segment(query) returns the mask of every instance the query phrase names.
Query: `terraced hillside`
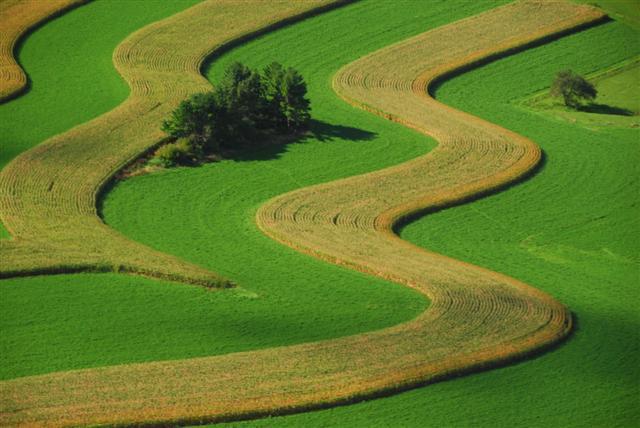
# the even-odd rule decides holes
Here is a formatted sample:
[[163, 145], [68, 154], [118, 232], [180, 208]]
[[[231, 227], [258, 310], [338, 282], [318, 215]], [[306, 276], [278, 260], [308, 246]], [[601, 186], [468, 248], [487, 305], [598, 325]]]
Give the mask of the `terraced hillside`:
[[[185, 379], [181, 379], [178, 384], [172, 383], [169, 389], [176, 386], [178, 391], [185, 391], [179, 388], [185, 386], [185, 383], [189, 383], [188, 388], [191, 391], [197, 391], [199, 387], [196, 383], [196, 385], [191, 384], [192, 379], [188, 378], [188, 374], [193, 374], [193, 369], [202, 370], [206, 370], [206, 372], [202, 371], [202, 375], [205, 376], [212, 375], [208, 368], [208, 362], [203, 359], [198, 361], [194, 360], [190, 362], [183, 362], [173, 363], [169, 362], [165, 363], [144, 366], [138, 366], [138, 368], [134, 368], [130, 365], [131, 371], [126, 367], [110, 369], [107, 370], [106, 377], [112, 376], [116, 376], [118, 382], [122, 382], [124, 380], [123, 384], [126, 384], [126, 379], [131, 379], [135, 378], [143, 383], [149, 380], [144, 378], [151, 373], [158, 373], [162, 372], [164, 376], [168, 372], [176, 374], [177, 372], [178, 376], [186, 374], [187, 376]], [[180, 397], [177, 398], [174, 396], [166, 402], [166, 406], [158, 412], [166, 415], [170, 413], [170, 418], [174, 420], [177, 418], [183, 420], [184, 422], [191, 421], [202, 421], [201, 416], [192, 416], [195, 415], [201, 415], [208, 410], [202, 410], [205, 408], [198, 408], [198, 406], [193, 406], [192, 402], [188, 403], [187, 407], [190, 407], [186, 410], [182, 408], [181, 410]], [[53, 380], [53, 382], [62, 382], [64, 385], [70, 378], [73, 383], [73, 379], [77, 379], [82, 378], [82, 383], [86, 382], [91, 379], [99, 379], [104, 380], [104, 373], [100, 373], [103, 371], [95, 372], [88, 372], [88, 371], [83, 374], [74, 374], [72, 371], [69, 375], [65, 374], [55, 375], [48, 377], [42, 378], [46, 382]], [[322, 419], [326, 417], [327, 413], [322, 412], [320, 413], [312, 414], [299, 417], [291, 419], [284, 419], [279, 421], [294, 421], [294, 423], [301, 423], [301, 421], [307, 421], [302, 423], [306, 424], [310, 421], [325, 421], [319, 423], [324, 424], [330, 419]], [[249, 353], [247, 357], [247, 362], [255, 363], [255, 361], [251, 358], [257, 355], [263, 355], [267, 356], [267, 359], [276, 358], [282, 357], [282, 355], [287, 355], [287, 351], [285, 347], [285, 353], [279, 353], [277, 349], [273, 352], [266, 351], [262, 353]], [[318, 348], [314, 348], [314, 344], [310, 344], [309, 346], [304, 346], [298, 347], [299, 352], [292, 348], [288, 350], [289, 352], [293, 351], [294, 353], [301, 352], [301, 354], [296, 354], [296, 358], [300, 358], [305, 361], [309, 358], [301, 358], [300, 355], [305, 355], [305, 352], [313, 352], [309, 350], [319, 349]], [[25, 388], [30, 389], [28, 385], [38, 385], [38, 378], [26, 378], [23, 385], [27, 385]], [[530, 143], [526, 140], [521, 139], [513, 134], [507, 132], [507, 135], [515, 140], [523, 143], [526, 148]], [[494, 278], [498, 278], [512, 284], [516, 284], [516, 287], [520, 287], [520, 284], [499, 275], [494, 277], [493, 274], [489, 274]], [[108, 386], [107, 388], [94, 392], [94, 393], [103, 398], [106, 396], [102, 394], [110, 394]], [[167, 174], [164, 179], [170, 179], [172, 175], [174, 175], [176, 178], [186, 173], [186, 171], [178, 171], [174, 174]], [[234, 354], [230, 354], [229, 359], [222, 358], [217, 360], [218, 362], [222, 362], [224, 366], [224, 361], [229, 361], [231, 365], [237, 364], [237, 360], [234, 364], [230, 362], [234, 358]], [[329, 345], [328, 349], [337, 349], [330, 346], [335, 346], [336, 342], [332, 345], [330, 341], [329, 343], [315, 345], [320, 347]], [[320, 364], [315, 364], [320, 366], [327, 363], [330, 358], [324, 359], [323, 360], [321, 355], [319, 361]], [[489, 125], [489, 129], [499, 132], [506, 132], [499, 128]], [[348, 132], [354, 133], [361, 136], [367, 134], [359, 133], [357, 129], [353, 129]], [[337, 341], [338, 345], [336, 346], [340, 346], [339, 343], [347, 343], [351, 338], [346, 338], [343, 340]], [[217, 416], [223, 418], [230, 417], [234, 418], [233, 413], [229, 414], [224, 414], [221, 416]], [[402, 325], [392, 330], [398, 331], [402, 331], [403, 328], [406, 328], [406, 325]], [[380, 366], [376, 367], [375, 366], [369, 369], [373, 372], [381, 370]], [[130, 410], [136, 407], [131, 407], [126, 404], [121, 408], [127, 408], [135, 414], [135, 410]], [[277, 361], [278, 368], [286, 367], [286, 365], [282, 365], [282, 361]], [[347, 419], [343, 419], [341, 423], [344, 424], [349, 424], [348, 420], [349, 416], [347, 414]], [[417, 204], [411, 204], [415, 209], [419, 204], [423, 204], [426, 202], [424, 200]], [[378, 337], [381, 335], [376, 335], [375, 333], [370, 335], [365, 335], [365, 337]], [[488, 126], [479, 120], [476, 124], [481, 127], [484, 125]], [[216, 416], [212, 416], [209, 413], [206, 419], [216, 419]], [[416, 251], [415, 249], [403, 243], [407, 249], [411, 248], [410, 251]], [[358, 186], [358, 191], [366, 189], [366, 186]], [[407, 206], [403, 207], [404, 212], [411, 211]], [[411, 415], [420, 415], [420, 412], [414, 409], [414, 413]], [[184, 414], [185, 411], [188, 416], [181, 419], [180, 414]], [[146, 391], [151, 393], [150, 396], [157, 392], [147, 389]], [[413, 403], [409, 400], [410, 401], [405, 401], [402, 403], [411, 405]], [[287, 230], [291, 227], [291, 224], [287, 224], [284, 229]], [[389, 402], [388, 400], [382, 400], [383, 403], [382, 406], [384, 409], [385, 403]], [[421, 174], [417, 180], [412, 181], [411, 185], [412, 184], [420, 179], [423, 175]], [[419, 96], [422, 98], [425, 98], [422, 90]], [[298, 227], [297, 223], [300, 223], [297, 221], [295, 221], [293, 227]], [[43, 399], [43, 403], [48, 399], [52, 398], [50, 396]], [[390, 231], [390, 227], [384, 228], [388, 233]], [[367, 414], [365, 410], [359, 417], [363, 417], [363, 415]], [[238, 405], [241, 406], [246, 405], [246, 401]], [[493, 48], [498, 49], [502, 48], [499, 46], [493, 46]], [[509, 161], [508, 156], [505, 164], [508, 165]], [[390, 171], [396, 170], [402, 168], [392, 168]], [[118, 378], [118, 376], [124, 374], [124, 378]], [[397, 195], [393, 194], [390, 200], [393, 201], [393, 197]], [[415, 138], [415, 135], [407, 134], [413, 138]], [[379, 419], [377, 420], [383, 423], [384, 419]], [[294, 192], [294, 195], [299, 195], [299, 192]], [[322, 376], [326, 376], [328, 373], [322, 373]], [[268, 406], [272, 406], [274, 404], [269, 402]], [[348, 414], [350, 410], [348, 409], [344, 409]], [[372, 352], [371, 355], [376, 356], [375, 352]], [[116, 419], [122, 415], [115, 415]], [[357, 418], [351, 418], [352, 421], [357, 420]], [[325, 202], [326, 204], [326, 199], [322, 203], [324, 207]], [[81, 418], [79, 419], [84, 421], [89, 420]], [[393, 420], [397, 423], [398, 419], [397, 418]], [[150, 176], [149, 181], [154, 180]], [[86, 410], [90, 413], [92, 412], [91, 408], [90, 410]], [[344, 208], [344, 206], [339, 206], [340, 209]], [[305, 233], [308, 233], [308, 229], [307, 231], [305, 227]], [[417, 359], [422, 358], [422, 356], [418, 356]], [[314, 217], [312, 223], [316, 221]], [[199, 257], [206, 257], [206, 255], [203, 255]], [[337, 410], [338, 414], [339, 414], [341, 410]], [[391, 223], [390, 220], [388, 225], [389, 227]], [[137, 370], [138, 375], [134, 374]], [[143, 395], [145, 390], [143, 386]], [[296, 392], [291, 394], [295, 396]], [[85, 397], [81, 397], [79, 399], [81, 400]], [[553, 305], [552, 301], [548, 302]], [[434, 153], [438, 153], [437, 149]], [[284, 223], [288, 223], [286, 219]], [[273, 224], [269, 226], [273, 228]], [[350, 225], [346, 228], [350, 229]], [[367, 351], [371, 350], [367, 347]], [[138, 376], [143, 376], [140, 378], [136, 377]], [[268, 384], [265, 388], [269, 388]], [[408, 92], [411, 92], [410, 87]], [[430, 155], [425, 158], [428, 158], [432, 155]], [[213, 169], [217, 166], [212, 166]], [[377, 174], [372, 175], [377, 177]], [[564, 311], [560, 305], [559, 309], [560, 308]], [[92, 377], [97, 375], [97, 378]], [[369, 422], [373, 419], [368, 419]], [[476, 120], [477, 119], [473, 119], [472, 122]], [[466, 265], [465, 269], [469, 267]], [[134, 377], [127, 377], [132, 375]], [[195, 394], [200, 395], [199, 392]], [[272, 419], [270, 423], [274, 422]], [[276, 201], [280, 200], [279, 197]], [[168, 384], [163, 385], [166, 387]], [[254, 211], [254, 207], [251, 211]], [[156, 246], [157, 248], [162, 246]], [[442, 302], [436, 302], [437, 304]], [[416, 321], [420, 321], [420, 317], [419, 319]], [[379, 332], [383, 334], [385, 332]], [[351, 348], [350, 351], [354, 351]], [[344, 370], [344, 367], [340, 368]], [[356, 378], [358, 375], [356, 372]], [[285, 382], [289, 382], [286, 379]], [[22, 383], [19, 380], [18, 383]], [[447, 383], [443, 384], [447, 386]], [[233, 403], [237, 405], [239, 403]], [[256, 414], [250, 414], [253, 416]], [[476, 19], [481, 19], [479, 18], [473, 18]], [[326, 124], [324, 126], [326, 129]], [[403, 338], [398, 338], [401, 340]], [[7, 383], [10, 385], [12, 383]], [[449, 423], [451, 420], [449, 418]], [[281, 221], [282, 219], [277, 220]], [[339, 255], [342, 257], [342, 254]], [[75, 415], [70, 416], [74, 417]], [[455, 263], [453, 266], [455, 267]], [[406, 375], [406, 371], [404, 374]], [[396, 385], [394, 388], [398, 386]], [[119, 393], [123, 391], [117, 392]], [[168, 416], [164, 416], [165, 418]], [[313, 419], [318, 418], [320, 419]]]

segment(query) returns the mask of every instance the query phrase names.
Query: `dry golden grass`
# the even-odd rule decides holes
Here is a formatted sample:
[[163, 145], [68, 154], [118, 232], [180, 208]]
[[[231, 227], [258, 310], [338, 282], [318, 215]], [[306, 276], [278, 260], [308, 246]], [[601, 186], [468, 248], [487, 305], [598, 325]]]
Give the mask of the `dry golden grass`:
[[27, 87], [27, 76], [14, 57], [14, 50], [17, 43], [20, 38], [35, 27], [73, 7], [77, 6], [89, 0], [0, 0], [0, 103], [16, 96]]
[[276, 2], [219, 0], [197, 6], [174, 20], [167, 20], [149, 26], [127, 38], [113, 53], [115, 66], [131, 87], [131, 95], [123, 104], [96, 119], [50, 139], [35, 148], [20, 155], [0, 172], [0, 218], [14, 239], [0, 241], [0, 278], [43, 273], [88, 271], [103, 272], [110, 271], [132, 273], [214, 287], [230, 286], [230, 282], [209, 271], [132, 241], [103, 224], [97, 213], [96, 203], [100, 192], [118, 170], [145, 151], [159, 143], [165, 135], [160, 130], [160, 123], [180, 101], [190, 94], [210, 89], [210, 83], [198, 72], [202, 62], [211, 52], [232, 41], [328, 2], [324, 0], [311, 0], [303, 2]]
[[[562, 339], [571, 329], [571, 316], [565, 307], [547, 295], [514, 279], [414, 247], [393, 235], [392, 225], [404, 216], [418, 211], [438, 209], [511, 183], [529, 172], [541, 158], [537, 145], [506, 130], [436, 103], [424, 91], [430, 81], [459, 67], [564, 30], [601, 19], [599, 11], [566, 3], [528, 1], [511, 5], [434, 30], [375, 53], [344, 68], [335, 78], [335, 87], [344, 99], [437, 137], [440, 146], [426, 156], [389, 169], [328, 184], [302, 189], [273, 199], [259, 210], [258, 223], [266, 233], [293, 247], [330, 261], [397, 281], [425, 293], [433, 302], [428, 310], [410, 322], [379, 331], [322, 342], [187, 360], [126, 365], [23, 378], [0, 383], [0, 421], [3, 425], [38, 424], [110, 424], [220, 421], [319, 408], [384, 394], [512, 360]], [[171, 37], [182, 37], [179, 31], [196, 30], [206, 22], [188, 13], [171, 20]], [[205, 3], [198, 9], [202, 13], [214, 5]]]

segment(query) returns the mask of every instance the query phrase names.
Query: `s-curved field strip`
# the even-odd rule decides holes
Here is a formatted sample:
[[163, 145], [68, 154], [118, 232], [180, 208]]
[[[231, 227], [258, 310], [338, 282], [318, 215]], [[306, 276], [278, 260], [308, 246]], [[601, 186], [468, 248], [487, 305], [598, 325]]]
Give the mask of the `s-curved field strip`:
[[[418, 245], [522, 279], [560, 298], [577, 316], [576, 333], [558, 349], [523, 363], [443, 382], [390, 397], [322, 411], [239, 424], [243, 426], [438, 426], [482, 427], [507, 426], [626, 427], [636, 425], [640, 415], [637, 405], [640, 374], [638, 360], [640, 318], [637, 311], [640, 246], [636, 238], [640, 232], [638, 128], [612, 128], [592, 130], [552, 117], [546, 112], [530, 112], [519, 107], [521, 99], [546, 89], [556, 70], [570, 67], [585, 75], [613, 66], [638, 54], [637, 33], [618, 22], [609, 22], [508, 57], [453, 78], [436, 89], [437, 99], [520, 133], [541, 144], [547, 156], [544, 165], [532, 179], [490, 197], [428, 215], [402, 229], [402, 236]], [[256, 43], [231, 55], [226, 60], [249, 58], [265, 47]], [[271, 37], [273, 45], [287, 39]]]
[[3, 0], [0, 4], [0, 18], [1, 22], [0, 33], [0, 103], [20, 94], [27, 87], [27, 77], [24, 71], [16, 61], [14, 57], [14, 52], [19, 41], [25, 34], [37, 26], [75, 6], [82, 4], [85, 0], [51, 0], [44, 2], [36, 0], [27, 1], [17, 0]]
[[[415, 385], [460, 371], [511, 358], [556, 341], [567, 333], [570, 322], [565, 308], [543, 294], [509, 278], [422, 251], [392, 236], [390, 227], [398, 218], [415, 210], [445, 205], [506, 184], [527, 173], [539, 160], [539, 150], [526, 139], [452, 110], [438, 123], [438, 109], [442, 108], [426, 96], [426, 86], [431, 79], [474, 61], [601, 18], [600, 12], [559, 2], [541, 10], [538, 3], [522, 2], [437, 30], [377, 53], [345, 69], [335, 81], [343, 96], [360, 101], [376, 90], [389, 97], [384, 104], [384, 112], [393, 115], [393, 96], [400, 96], [423, 109], [431, 104], [434, 121], [426, 124], [411, 116], [401, 119], [438, 137], [444, 148], [410, 163], [367, 176], [296, 192], [277, 198], [259, 212], [260, 225], [271, 234], [299, 248], [415, 287], [432, 297], [432, 308], [413, 321], [387, 330], [332, 341], [211, 358], [70, 372], [5, 382], [2, 386], [12, 409], [22, 408], [27, 413], [11, 415], [23, 420], [43, 418], [61, 423], [88, 423], [178, 420], [184, 421], [219, 420], [311, 408]], [[371, 72], [366, 62], [377, 55], [388, 61], [397, 50], [419, 48], [435, 55], [421, 57], [416, 69], [405, 68], [406, 75], [382, 75], [360, 84], [363, 71]], [[421, 174], [420, 165], [437, 159], [454, 166], [462, 148], [466, 161], [488, 169], [460, 168], [452, 177], [453, 188], [433, 174]], [[342, 190], [351, 184], [362, 201], [349, 214]], [[367, 185], [372, 179], [387, 180], [389, 195], [367, 194]], [[366, 239], [369, 248], [362, 245], [334, 247], [344, 235]], [[452, 33], [467, 35], [468, 44], [453, 50], [449, 45]], [[433, 197], [405, 203], [428, 190], [435, 191]], [[65, 396], [62, 392], [71, 386], [90, 385], [91, 391], [80, 388]], [[458, 126], [460, 134], [439, 131], [452, 123]], [[485, 39], [473, 31], [477, 24], [487, 31]], [[303, 205], [319, 204], [314, 213]], [[507, 29], [502, 28], [505, 21], [514, 24]], [[211, 391], [212, 381], [216, 382], [217, 391]], [[418, 80], [414, 74], [426, 70]], [[307, 191], [314, 197], [304, 200]], [[137, 389], [120, 387], [135, 384]], [[430, 275], [425, 283], [425, 267]], [[515, 317], [519, 322], [504, 323]], [[43, 393], [43, 382], [50, 388]], [[393, 268], [384, 265], [394, 260]]]
[[[136, 207], [126, 210], [125, 223], [138, 231], [152, 231], [163, 239], [154, 242], [121, 228], [122, 222], [113, 220], [112, 191], [105, 205], [106, 222], [132, 239], [230, 277], [243, 287], [219, 293], [198, 287], [128, 275], [97, 273], [45, 275], [0, 280], [0, 353], [4, 358], [0, 368], [1, 380], [67, 370], [128, 363], [190, 358], [329, 339], [383, 328], [409, 320], [424, 310], [426, 301], [411, 289], [302, 255], [266, 237], [256, 228], [251, 207], [296, 187], [334, 179], [392, 165], [425, 153], [425, 138], [405, 130], [405, 144], [390, 155], [388, 148], [398, 135], [393, 124], [350, 107], [336, 97], [328, 84], [332, 74], [342, 65], [358, 57], [351, 50], [338, 64], [318, 69], [319, 75], [304, 74], [307, 78], [325, 86], [340, 110], [329, 107], [339, 118], [343, 111], [358, 113], [365, 120], [322, 118], [321, 127], [332, 134], [330, 145], [315, 141], [287, 146], [287, 155], [295, 148], [304, 150], [292, 164], [281, 164], [292, 156], [238, 163], [232, 161], [138, 177], [148, 183], [169, 179], [177, 187], [157, 183], [130, 200]], [[12, 149], [33, 145], [69, 121], [88, 120], [125, 99], [126, 83], [112, 79], [118, 76], [110, 60], [117, 43], [139, 27], [187, 8], [190, 3], [148, 0], [144, 2], [92, 2], [66, 14], [31, 34], [20, 51], [20, 60], [34, 80], [29, 93], [0, 107], [0, 135], [0, 145]], [[370, 34], [362, 44], [363, 54], [389, 43], [491, 7], [466, 4], [453, 14], [444, 6], [421, 11], [422, 21], [413, 24], [401, 13], [389, 13], [390, 3], [358, 3], [304, 21], [302, 27], [329, 19], [333, 29], [357, 43], [359, 34]], [[351, 20], [355, 14], [382, 14], [404, 24], [393, 34], [379, 34], [359, 25], [357, 33], [340, 29], [336, 14]], [[353, 126], [368, 130], [365, 140], [338, 139], [339, 132], [353, 133]], [[180, 183], [191, 174], [219, 173], [222, 167], [235, 175], [230, 177], [199, 177], [189, 183]], [[57, 79], [73, 81], [78, 85], [56, 94]], [[345, 153], [358, 157], [358, 162], [335, 163], [326, 153], [344, 159]], [[68, 67], [57, 67], [56, 55], [83, 70], [80, 75]], [[321, 147], [328, 150], [322, 158], [314, 154], [312, 164], [303, 154]], [[138, 178], [120, 182], [116, 189], [132, 184], [139, 191]], [[37, 128], [19, 125], [32, 120], [40, 124]], [[157, 189], [167, 201], [154, 201]], [[149, 215], [149, 207], [168, 211]], [[317, 118], [325, 103], [316, 101]], [[92, 28], [110, 28], [109, 32], [94, 33]], [[322, 57], [335, 52], [324, 46]], [[51, 50], [52, 43], [66, 50]], [[304, 62], [313, 68], [313, 60]]]
[[[243, 4], [252, 14], [236, 13], [237, 23], [228, 21], [226, 14], [235, 13], [237, 5], [230, 1], [191, 8], [182, 22], [183, 27], [202, 21], [214, 26], [217, 18], [223, 30], [192, 38], [192, 50], [183, 54], [179, 47], [186, 41], [176, 39], [167, 29], [170, 24], [158, 24], [133, 35], [120, 45], [114, 54], [115, 66], [131, 87], [131, 95], [122, 105], [97, 119], [53, 138], [16, 158], [0, 172], [0, 218], [14, 239], [0, 241], [3, 263], [0, 267], [0, 278], [44, 273], [97, 272], [126, 272], [214, 287], [229, 287], [232, 283], [207, 270], [130, 241], [104, 225], [97, 215], [96, 206], [98, 195], [116, 171], [162, 140], [163, 136], [157, 124], [188, 94], [206, 90], [210, 86], [199, 72], [199, 65], [211, 51], [227, 42], [311, 9], [322, 2], [309, 1], [295, 4], [274, 3], [256, 10], [252, 3]], [[162, 54], [167, 48], [177, 53], [170, 56]], [[181, 36], [189, 33], [183, 29]]]

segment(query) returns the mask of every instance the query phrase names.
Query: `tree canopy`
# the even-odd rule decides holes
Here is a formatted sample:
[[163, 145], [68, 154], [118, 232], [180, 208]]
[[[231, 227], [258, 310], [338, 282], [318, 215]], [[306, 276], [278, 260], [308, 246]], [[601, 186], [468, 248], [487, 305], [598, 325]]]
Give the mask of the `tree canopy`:
[[555, 97], [562, 97], [566, 106], [576, 109], [580, 108], [583, 102], [592, 101], [597, 97], [597, 91], [593, 85], [581, 76], [570, 70], [563, 70], [557, 74], [551, 88], [551, 95]]
[[[262, 71], [254, 70], [237, 61], [226, 69], [220, 82], [212, 91], [196, 94], [181, 102], [168, 119], [163, 122], [162, 129], [175, 141], [167, 148], [163, 147], [156, 152], [156, 156], [166, 166], [193, 162], [194, 157], [201, 157], [207, 154], [220, 154], [221, 151], [246, 147], [275, 135], [296, 133], [307, 128], [310, 118], [310, 101], [306, 98], [307, 90], [306, 82], [298, 71], [290, 67], [286, 68], [276, 62], [265, 67]], [[195, 153], [181, 153], [190, 149]]]

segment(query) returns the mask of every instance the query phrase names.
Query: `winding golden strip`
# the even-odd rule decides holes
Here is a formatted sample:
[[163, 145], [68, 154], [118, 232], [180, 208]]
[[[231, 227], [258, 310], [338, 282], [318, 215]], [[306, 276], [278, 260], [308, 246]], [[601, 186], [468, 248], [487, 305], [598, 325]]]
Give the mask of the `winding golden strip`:
[[14, 239], [0, 241], [0, 278], [48, 273], [66, 273], [82, 271], [132, 273], [212, 287], [225, 287], [231, 285], [229, 281], [205, 269], [132, 241], [105, 225], [98, 216], [96, 204], [100, 192], [118, 170], [145, 151], [156, 146], [165, 136], [160, 130], [161, 121], [188, 95], [210, 89], [210, 84], [200, 73], [200, 66], [210, 53], [238, 39], [262, 31], [305, 13], [323, 4], [334, 4], [329, 0], [309, 0], [298, 2], [252, 0], [248, 1], [218, 0], [198, 5], [176, 18], [153, 24], [135, 33], [118, 46], [113, 56], [114, 65], [131, 87], [131, 93], [127, 100], [115, 109], [89, 122], [52, 138], [17, 157], [0, 172], [0, 218]]
[[432, 80], [464, 65], [603, 18], [595, 9], [566, 3], [526, 1], [503, 7], [426, 33], [370, 55], [344, 68], [335, 78], [335, 87], [343, 97], [435, 136], [441, 145], [430, 154], [396, 167], [332, 183], [299, 190], [270, 200], [258, 213], [259, 226], [270, 235], [294, 247], [330, 261], [401, 282], [426, 294], [433, 301], [428, 310], [412, 321], [383, 330], [333, 340], [212, 357], [79, 370], [0, 382], [0, 423], [4, 425], [140, 424], [215, 422], [320, 408], [385, 394], [512, 360], [564, 338], [572, 326], [568, 309], [545, 294], [511, 278], [414, 247], [396, 237], [390, 229], [397, 219], [416, 210], [436, 209], [509, 183], [525, 174], [538, 163], [540, 151], [532, 142], [501, 128], [441, 105], [426, 96], [425, 87]]
[[72, 8], [87, 2], [89, 0], [50, 0], [46, 1], [32, 0], [0, 0], [0, 102], [6, 101], [19, 95], [27, 86], [27, 77], [24, 71], [17, 62], [14, 56], [15, 47], [19, 39], [32, 29]]

